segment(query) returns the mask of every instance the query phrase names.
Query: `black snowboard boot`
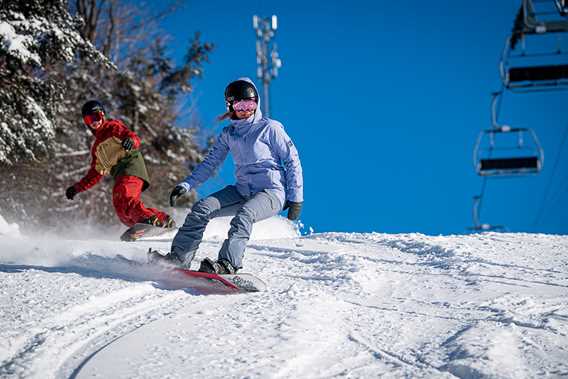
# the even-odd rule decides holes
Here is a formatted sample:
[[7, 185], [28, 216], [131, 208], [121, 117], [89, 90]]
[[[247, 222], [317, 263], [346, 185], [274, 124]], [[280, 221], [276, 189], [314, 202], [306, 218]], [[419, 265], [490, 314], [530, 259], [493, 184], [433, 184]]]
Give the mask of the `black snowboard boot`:
[[222, 275], [229, 274], [236, 274], [238, 269], [233, 266], [229, 261], [223, 259], [216, 261], [214, 261], [209, 258], [205, 258], [201, 263], [198, 271], [210, 273], [214, 273]]
[[159, 264], [165, 266], [172, 266], [176, 267], [185, 268], [184, 263], [177, 254], [171, 252], [166, 254], [165, 255], [156, 250], [152, 250], [151, 247], [148, 251], [148, 262], [153, 263]]

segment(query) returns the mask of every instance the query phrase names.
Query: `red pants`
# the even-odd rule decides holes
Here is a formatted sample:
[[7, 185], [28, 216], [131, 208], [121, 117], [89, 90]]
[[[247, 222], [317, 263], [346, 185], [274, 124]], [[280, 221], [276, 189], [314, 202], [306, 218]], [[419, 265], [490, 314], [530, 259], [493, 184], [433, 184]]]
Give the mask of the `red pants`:
[[144, 181], [136, 176], [118, 176], [113, 187], [113, 204], [117, 214], [122, 223], [130, 227], [136, 223], [144, 222], [147, 219], [155, 215], [163, 222], [167, 219], [168, 215], [154, 208], [146, 208], [140, 199]]

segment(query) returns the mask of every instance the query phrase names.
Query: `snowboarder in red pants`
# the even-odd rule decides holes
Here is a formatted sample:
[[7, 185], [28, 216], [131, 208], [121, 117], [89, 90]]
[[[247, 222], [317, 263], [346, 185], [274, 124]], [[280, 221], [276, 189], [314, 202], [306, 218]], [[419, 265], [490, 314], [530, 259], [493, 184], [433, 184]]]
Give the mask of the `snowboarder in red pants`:
[[150, 224], [159, 227], [171, 228], [175, 226], [174, 220], [167, 214], [156, 209], [145, 207], [140, 198], [141, 194], [149, 185], [149, 177], [142, 154], [138, 149], [140, 145], [140, 140], [138, 136], [127, 128], [120, 120], [106, 119], [104, 108], [101, 103], [95, 100], [91, 100], [84, 104], [82, 110], [83, 120], [96, 137], [91, 149], [91, 167], [84, 177], [66, 190], [66, 197], [72, 201], [76, 194], [88, 190], [99, 182], [106, 175], [112, 175], [115, 179], [113, 190], [113, 204], [120, 221], [130, 227], [138, 223]]

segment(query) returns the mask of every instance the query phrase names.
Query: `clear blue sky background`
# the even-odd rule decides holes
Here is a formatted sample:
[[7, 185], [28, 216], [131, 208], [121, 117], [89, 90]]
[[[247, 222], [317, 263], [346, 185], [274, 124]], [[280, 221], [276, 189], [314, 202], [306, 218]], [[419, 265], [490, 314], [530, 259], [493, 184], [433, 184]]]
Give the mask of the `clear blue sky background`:
[[[206, 131], [215, 134], [223, 127], [213, 119], [224, 111], [223, 90], [228, 82], [240, 76], [256, 77], [255, 34], [252, 28], [252, 15], [279, 15], [279, 28], [276, 39], [284, 65], [271, 87], [272, 117], [282, 122], [299, 149], [304, 169], [305, 203], [302, 221], [316, 231], [392, 232], [419, 232], [431, 234], [464, 233], [471, 224], [472, 196], [480, 192], [481, 180], [473, 170], [472, 152], [478, 131], [490, 127], [490, 93], [499, 89], [498, 62], [504, 42], [510, 31], [520, 0], [448, 1], [257, 1], [222, 1], [192, 1], [164, 23], [164, 28], [174, 36], [175, 58], [181, 61], [189, 39], [195, 31], [201, 31], [203, 39], [216, 45], [203, 79], [196, 82], [193, 104]], [[533, 128], [540, 138], [546, 154], [545, 168], [539, 176], [489, 181], [482, 213], [482, 222], [505, 225], [512, 231], [568, 233], [568, 146], [559, 152], [560, 138], [568, 123], [567, 92], [550, 94], [505, 94], [501, 120], [512, 125]], [[218, 175], [199, 190], [202, 196], [233, 182], [232, 162], [228, 162]], [[544, 212], [538, 223], [534, 219], [544, 203]], [[559, 164], [553, 177], [553, 167], [556, 159]], [[548, 200], [543, 202], [548, 185]]]

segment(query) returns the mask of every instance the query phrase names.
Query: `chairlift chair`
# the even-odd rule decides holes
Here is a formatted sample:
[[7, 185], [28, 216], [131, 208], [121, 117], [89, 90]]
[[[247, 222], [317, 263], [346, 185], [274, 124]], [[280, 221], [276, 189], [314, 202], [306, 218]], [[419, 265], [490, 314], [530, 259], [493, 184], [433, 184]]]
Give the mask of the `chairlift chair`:
[[555, 0], [555, 4], [561, 16], [565, 17], [568, 16], [568, 0]]
[[[567, 4], [568, 0], [546, 0], [538, 2], [534, 0], [523, 0], [514, 24], [513, 33], [506, 41], [501, 58], [500, 69], [500, 76], [506, 89], [522, 91], [568, 89], [568, 64], [564, 63], [568, 60], [568, 54], [559, 46], [549, 52], [530, 52], [526, 47], [526, 36], [531, 35], [536, 35], [568, 33], [568, 19], [558, 19], [558, 15], [554, 8], [554, 1], [559, 10], [564, 8]], [[536, 9], [534, 4], [542, 4], [550, 6], [547, 10]], [[513, 53], [519, 42], [522, 42], [522, 51], [518, 54]], [[530, 64], [526, 62], [530, 59], [534, 60]], [[549, 62], [554, 59], [560, 62]], [[553, 13], [557, 17], [550, 17]]]
[[[559, 48], [556, 52], [546, 53], [538, 53], [532, 54], [525, 51], [519, 54], [513, 54], [511, 47], [511, 38], [508, 38], [502, 56], [500, 64], [500, 75], [504, 87], [512, 91], [522, 91], [526, 92], [533, 91], [560, 90], [564, 90], [568, 89], [568, 64], [563, 62], [555, 63], [546, 62], [552, 60], [557, 60], [561, 57], [568, 62], [568, 51], [563, 51]], [[538, 63], [528, 64], [529, 59], [538, 60]]]
[[[500, 74], [504, 87], [512, 91], [534, 91], [559, 90], [564, 90], [568, 89], [568, 64], [563, 63], [559, 64], [550, 64], [526, 65], [513, 66], [510, 51], [510, 40], [509, 38], [500, 63]], [[551, 57], [564, 55], [568, 61], [568, 54], [560, 52], [548, 54]], [[529, 54], [521, 54], [514, 58], [526, 58], [531, 57]], [[545, 54], [540, 54], [541, 59], [545, 57]]]
[[[539, 141], [533, 130], [528, 128], [512, 128], [509, 126], [501, 126], [481, 131], [478, 137], [474, 150], [474, 163], [477, 174], [481, 176], [514, 176], [532, 174], [537, 174], [542, 170], [544, 159], [544, 154]], [[510, 140], [514, 136], [515, 146], [502, 145], [502, 141], [498, 143], [498, 141], [506, 138]], [[528, 136], [531, 142], [527, 143], [524, 136]]]
[[522, 0], [521, 6], [515, 21], [513, 33], [528, 34], [562, 33], [568, 31], [568, 21], [565, 17], [568, 10], [568, 0], [543, 0], [539, 1], [533, 0]]

